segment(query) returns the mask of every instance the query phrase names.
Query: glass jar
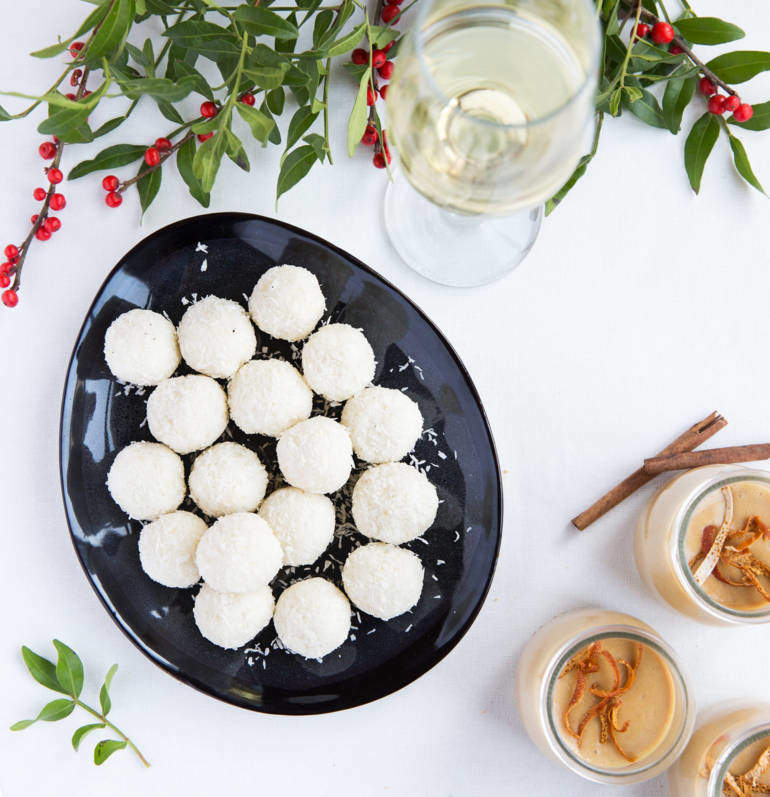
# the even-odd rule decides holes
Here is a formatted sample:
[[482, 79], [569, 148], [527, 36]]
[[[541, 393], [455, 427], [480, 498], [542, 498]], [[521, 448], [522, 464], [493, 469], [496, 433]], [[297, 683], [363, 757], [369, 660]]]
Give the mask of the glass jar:
[[[724, 511], [720, 491], [724, 487], [741, 483], [767, 485], [770, 504], [770, 473], [737, 465], [711, 465], [687, 471], [669, 481], [651, 499], [639, 517], [635, 537], [635, 556], [638, 570], [644, 582], [674, 608], [681, 612], [704, 622], [721, 623], [762, 623], [770, 620], [770, 603], [762, 602], [748, 609], [722, 604], [712, 596], [713, 587], [709, 587], [712, 577], [702, 587], [696, 582], [689, 565], [692, 547], [687, 535], [692, 515], [709, 500], [719, 498], [719, 503], [714, 503], [714, 523], [719, 526]], [[740, 529], [745, 520], [736, 509], [732, 527]], [[770, 553], [770, 545], [762, 543], [766, 551]]]
[[[669, 785], [671, 797], [722, 797], [724, 780], [727, 773], [740, 774], [753, 764], [761, 751], [770, 745], [770, 704], [737, 704], [733, 703], [712, 709], [701, 721], [685, 751], [669, 772]], [[763, 780], [769, 780], [766, 775]]]
[[[652, 628], [636, 618], [619, 612], [597, 609], [582, 609], [559, 616], [540, 629], [527, 644], [520, 657], [516, 675], [516, 697], [521, 718], [525, 728], [532, 739], [546, 754], [580, 776], [596, 782], [615, 784], [639, 783], [659, 775], [673, 763], [687, 744], [694, 724], [694, 704], [689, 681], [674, 653]], [[608, 641], [625, 640], [643, 645], [646, 650], [655, 653], [657, 666], [668, 675], [665, 686], [668, 692], [667, 723], [661, 729], [661, 736], [654, 746], [636, 761], [603, 767], [582, 754], [576, 742], [563, 731], [563, 716], [555, 707], [554, 697], [561, 674], [571, 658], [596, 642]]]

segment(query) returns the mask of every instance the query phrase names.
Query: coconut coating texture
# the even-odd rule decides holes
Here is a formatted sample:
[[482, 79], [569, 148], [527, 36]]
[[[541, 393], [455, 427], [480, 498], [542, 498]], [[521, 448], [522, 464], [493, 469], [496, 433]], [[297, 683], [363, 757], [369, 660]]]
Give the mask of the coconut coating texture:
[[355, 524], [360, 532], [373, 539], [398, 545], [418, 537], [432, 525], [438, 509], [438, 496], [435, 488], [419, 470], [404, 463], [387, 463], [368, 468], [359, 479], [353, 491], [352, 502], [352, 512]]
[[355, 549], [348, 557], [342, 569], [343, 586], [347, 595], [354, 605], [366, 613], [384, 620], [388, 620], [409, 610], [419, 601], [422, 592], [424, 571], [418, 556], [409, 550], [385, 543], [371, 543]]
[[163, 444], [148, 442], [134, 442], [120, 451], [116, 457], [108, 473], [107, 486], [112, 498], [129, 517], [140, 520], [153, 520], [163, 514], [176, 510], [185, 497], [184, 467], [180, 457]]
[[203, 535], [197, 547], [195, 561], [202, 577], [207, 584], [217, 591], [237, 593], [250, 592], [269, 583], [275, 576], [282, 565], [283, 553], [279, 542], [266, 522], [255, 513], [239, 512], [219, 518]]
[[250, 361], [241, 366], [228, 384], [228, 395], [232, 419], [239, 428], [248, 434], [260, 434], [276, 437], [295, 424], [310, 417], [312, 409], [313, 394], [298, 370], [285, 361], [275, 359]]
[[265, 272], [254, 287], [248, 303], [251, 316], [258, 328], [275, 338], [293, 342], [303, 339], [309, 335], [322, 317], [326, 306], [324, 297], [317, 279], [314, 274], [304, 268], [292, 265], [273, 266]]
[[123, 313], [111, 323], [105, 335], [104, 352], [107, 365], [114, 376], [121, 381], [144, 386], [154, 385], [171, 376], [179, 365], [181, 359], [176, 330], [171, 322], [161, 314], [148, 310], [138, 308]]
[[284, 555], [284, 564], [291, 566], [312, 564], [328, 548], [334, 536], [335, 522], [335, 511], [331, 500], [323, 495], [312, 494], [296, 488], [290, 487], [277, 490], [267, 497], [260, 507], [259, 514], [268, 524], [280, 542]]
[[354, 451], [359, 458], [372, 463], [394, 462], [400, 460], [412, 450], [421, 433], [423, 421], [418, 405], [399, 390], [375, 386], [361, 390], [348, 400], [341, 415], [341, 423], [347, 427], [351, 437]]
[[345, 643], [350, 629], [350, 605], [344, 594], [330, 582], [320, 577], [314, 577], [296, 583], [287, 588], [278, 598], [274, 616], [274, 624], [279, 638], [285, 647], [291, 651], [307, 658], [321, 658]]
[[342, 487], [349, 479], [353, 464], [352, 446], [348, 432], [340, 423], [323, 416], [315, 416], [297, 424], [282, 434], [276, 447], [277, 458], [281, 472], [288, 483], [308, 492], [321, 494], [334, 492]]
[[175, 511], [161, 516], [156, 520], [143, 527], [139, 536], [138, 548], [141, 566], [144, 571], [150, 578], [164, 586], [182, 588], [191, 586], [199, 581], [200, 575], [195, 560], [195, 551], [201, 537], [208, 527], [203, 520], [190, 512], [182, 511]]
[[185, 454], [208, 447], [224, 432], [228, 422], [227, 400], [224, 390], [213, 378], [201, 375], [188, 375], [168, 379], [159, 384], [149, 397], [147, 404], [147, 417], [149, 429], [155, 439], [165, 444], [178, 453]]
[[198, 456], [193, 463], [189, 478], [189, 486], [190, 494], [196, 504], [206, 515], [217, 517], [237, 512], [254, 512], [264, 497], [267, 487], [268, 477], [265, 469], [256, 453], [241, 445], [231, 442], [221, 442], [209, 448]]
[[322, 327], [312, 335], [303, 346], [302, 357], [302, 366], [305, 379], [314, 391], [332, 401], [344, 401], [362, 389], [373, 380], [375, 372], [375, 362], [373, 350], [362, 332], [347, 324], [330, 324]]
[[205, 583], [195, 598], [193, 614], [197, 626], [201, 634], [212, 643], [226, 649], [235, 649], [241, 647], [256, 636], [269, 623], [274, 611], [274, 600], [272, 592], [268, 586], [259, 587], [255, 591], [243, 593], [225, 593], [216, 591]]
[[181, 319], [178, 330], [179, 346], [185, 362], [194, 370], [214, 378], [230, 378], [242, 364], [252, 358], [256, 350], [256, 337], [253, 326], [244, 308], [237, 302], [213, 296], [208, 296], [189, 307]]

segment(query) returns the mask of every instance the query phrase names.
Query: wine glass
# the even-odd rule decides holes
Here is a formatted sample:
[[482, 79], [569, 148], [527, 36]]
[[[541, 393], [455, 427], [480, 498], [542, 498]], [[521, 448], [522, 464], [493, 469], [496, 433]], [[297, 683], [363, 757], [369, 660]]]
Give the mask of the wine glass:
[[595, 126], [594, 105], [601, 37], [596, 11], [592, 0], [492, 0], [476, 3], [465, 0], [419, 0], [416, 23], [401, 45], [387, 97], [388, 133], [400, 160], [400, 172], [388, 189], [385, 204], [386, 226], [395, 248], [410, 267], [437, 283], [461, 287], [482, 285], [498, 279], [518, 265], [534, 243], [543, 217], [543, 204], [566, 183], [588, 146]]

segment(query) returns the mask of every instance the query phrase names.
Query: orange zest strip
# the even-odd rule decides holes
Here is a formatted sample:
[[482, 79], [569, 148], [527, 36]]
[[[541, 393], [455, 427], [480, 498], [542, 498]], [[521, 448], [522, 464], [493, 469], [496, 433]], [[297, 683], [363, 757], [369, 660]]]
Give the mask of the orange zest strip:
[[635, 762], [638, 758], [636, 756], [632, 756], [627, 753], [623, 750], [619, 744], [615, 735], [615, 730], [610, 722], [609, 730], [610, 736], [614, 746], [619, 754], [626, 760], [631, 763]]
[[754, 785], [770, 766], [770, 745], [763, 750], [756, 762], [748, 771], [744, 773], [742, 777], [753, 785]]
[[578, 668], [576, 684], [573, 693], [563, 715], [563, 722], [566, 729], [574, 738], [579, 739], [578, 735], [571, 729], [569, 717], [571, 712], [574, 707], [582, 698], [585, 692], [586, 682], [584, 673]]

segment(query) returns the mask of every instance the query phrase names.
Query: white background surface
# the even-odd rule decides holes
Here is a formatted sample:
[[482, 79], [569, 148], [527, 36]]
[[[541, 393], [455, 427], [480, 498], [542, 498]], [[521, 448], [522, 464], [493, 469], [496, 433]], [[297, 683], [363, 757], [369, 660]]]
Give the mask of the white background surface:
[[[535, 629], [559, 612], [592, 603], [631, 612], [650, 623], [677, 649], [693, 674], [700, 707], [728, 698], [770, 698], [767, 675], [770, 640], [767, 628], [712, 628], [679, 616], [644, 589], [632, 560], [632, 525], [652, 485], [583, 534], [568, 526], [569, 518], [695, 421], [717, 408], [731, 421], [714, 446], [768, 440], [768, 301], [770, 294], [770, 203], [734, 176], [726, 142], [720, 140], [707, 168], [700, 199], [691, 194], [680, 162], [683, 139], [643, 126], [632, 118], [607, 121], [599, 155], [583, 182], [544, 226], [539, 242], [523, 266], [500, 284], [472, 291], [441, 289], [407, 270], [388, 243], [380, 212], [385, 179], [362, 153], [351, 161], [344, 155], [344, 126], [353, 91], [342, 75], [332, 96], [336, 166], [320, 168], [281, 201], [278, 217], [320, 234], [369, 263], [421, 305], [457, 348], [477, 384], [496, 436], [504, 477], [506, 516], [501, 555], [491, 594], [476, 623], [451, 655], [414, 684], [374, 704], [334, 715], [302, 718], [262, 716], [219, 703], [175, 681], [141, 656], [99, 605], [72, 551], [60, 500], [57, 445], [60, 396], [71, 347], [88, 306], [107, 272], [125, 251], [154, 230], [198, 211], [179, 180], [171, 177], [140, 228], [135, 195], [115, 212], [104, 205], [99, 175], [63, 187], [69, 203], [54, 241], [35, 245], [27, 264], [20, 308], [0, 312], [2, 344], [0, 542], [0, 684], [0, 788], [6, 797], [244, 794], [249, 792], [327, 795], [570, 795], [580, 797], [608, 792], [546, 761], [523, 733], [512, 700], [514, 663], [522, 646]], [[75, 755], [68, 742], [77, 718], [12, 734], [2, 730], [53, 697], [27, 676], [17, 649], [23, 642], [46, 654], [55, 635], [70, 643], [87, 662], [87, 695], [95, 699], [99, 681], [113, 660], [121, 664], [113, 686], [114, 719], [138, 741], [154, 765], [148, 772], [129, 754], [118, 754], [99, 770], [89, 760], [91, 745]], [[76, 1], [3, 3], [4, 44], [0, 58], [0, 87], [27, 90], [49, 84], [60, 64], [30, 60], [25, 54], [69, 32], [88, 8]], [[22, 239], [35, 208], [31, 190], [41, 182], [36, 121], [0, 125], [1, 242]], [[251, 176], [227, 164], [213, 194], [212, 210], [240, 210], [272, 215], [278, 152], [250, 147]], [[731, 2], [728, 17], [748, 31], [744, 49], [770, 49], [770, 21], [764, 0]], [[104, 143], [149, 143], [170, 127], [148, 108]], [[742, 134], [761, 180], [770, 185], [770, 138], [760, 133]], [[765, 75], [745, 87], [746, 100], [760, 102], [770, 97], [770, 81]], [[616, 790], [625, 795], [665, 795], [665, 780]], [[721, 13], [718, 0], [697, 0], [700, 13]], [[89, 150], [83, 146], [65, 160], [67, 170]]]

